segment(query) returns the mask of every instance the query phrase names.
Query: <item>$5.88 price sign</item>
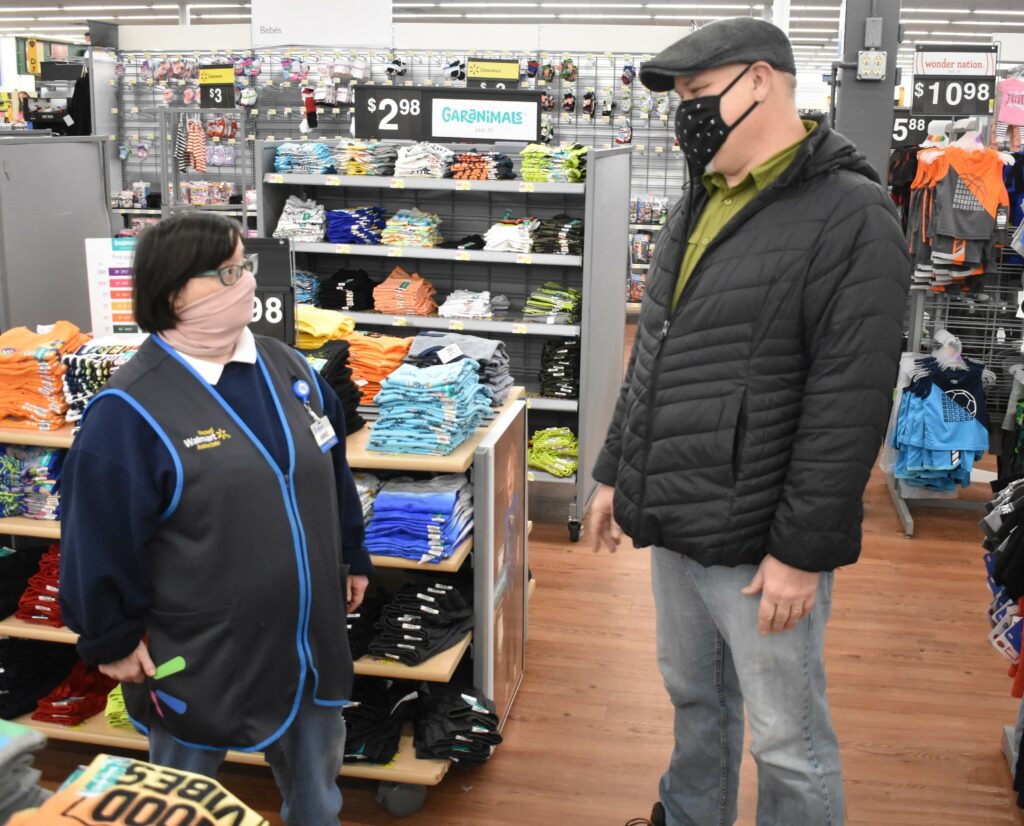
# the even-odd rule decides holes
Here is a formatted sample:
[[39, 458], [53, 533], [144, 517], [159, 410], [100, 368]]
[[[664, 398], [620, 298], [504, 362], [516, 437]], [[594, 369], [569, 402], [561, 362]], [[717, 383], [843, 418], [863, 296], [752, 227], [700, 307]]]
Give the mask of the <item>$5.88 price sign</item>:
[[989, 78], [949, 77], [940, 77], [928, 76], [919, 79], [915, 78], [913, 93], [912, 111], [914, 115], [935, 116], [981, 116], [991, 114], [995, 95], [995, 81]]
[[911, 110], [907, 108], [896, 108], [894, 112], [894, 117], [891, 148], [910, 146], [920, 146], [928, 137], [927, 127], [928, 123], [927, 117], [911, 115]]
[[356, 134], [360, 137], [371, 137], [418, 140], [422, 138], [424, 131], [423, 123], [424, 105], [421, 91], [413, 89], [390, 88], [382, 92], [380, 86], [368, 91], [365, 87], [357, 86], [355, 104]]

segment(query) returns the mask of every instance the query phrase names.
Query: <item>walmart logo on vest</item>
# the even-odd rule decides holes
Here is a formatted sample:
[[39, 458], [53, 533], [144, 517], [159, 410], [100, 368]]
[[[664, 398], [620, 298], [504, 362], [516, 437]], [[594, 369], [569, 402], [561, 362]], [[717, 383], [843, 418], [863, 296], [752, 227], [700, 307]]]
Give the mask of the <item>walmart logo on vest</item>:
[[183, 443], [186, 448], [194, 448], [199, 451], [220, 447], [223, 441], [232, 438], [230, 434], [223, 428], [210, 428], [197, 431], [196, 435], [184, 439]]

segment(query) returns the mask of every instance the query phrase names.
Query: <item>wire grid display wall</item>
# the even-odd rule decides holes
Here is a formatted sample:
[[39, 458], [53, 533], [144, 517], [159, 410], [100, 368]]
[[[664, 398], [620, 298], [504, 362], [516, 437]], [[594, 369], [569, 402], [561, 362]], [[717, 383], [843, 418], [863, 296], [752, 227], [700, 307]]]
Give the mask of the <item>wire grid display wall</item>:
[[1013, 382], [1012, 376], [1004, 369], [1008, 364], [1020, 363], [1024, 349], [1024, 323], [1017, 315], [1024, 268], [1008, 244], [1013, 232], [1012, 228], [1007, 231], [994, 271], [987, 274], [978, 296], [972, 297], [966, 294], [927, 292], [924, 303], [923, 335], [921, 349], [926, 352], [936, 349], [932, 338], [938, 330], [948, 330], [960, 339], [965, 356], [990, 368], [997, 376], [996, 385], [987, 391], [987, 404], [992, 421], [1000, 421], [1008, 405]]
[[[341, 90], [361, 82], [401, 85], [465, 86], [465, 81], [453, 80], [446, 68], [471, 56], [519, 59], [525, 72], [526, 61], [535, 60], [539, 67], [535, 78], [522, 78], [521, 87], [549, 92], [554, 109], [544, 112], [543, 121], [552, 128], [554, 143], [576, 142], [595, 147], [611, 147], [629, 134], [633, 151], [631, 159], [631, 192], [635, 195], [656, 195], [674, 201], [686, 180], [685, 162], [674, 142], [674, 116], [677, 103], [670, 94], [650, 94], [634, 77], [628, 85], [622, 81], [630, 66], [635, 73], [650, 54], [543, 52], [528, 53], [419, 50], [322, 49], [300, 46], [228, 52], [121, 52], [118, 82], [118, 121], [120, 141], [129, 149], [122, 166], [123, 186], [129, 190], [133, 181], [159, 182], [161, 165], [157, 111], [164, 107], [200, 108], [194, 68], [202, 64], [256, 60], [260, 73], [240, 75], [239, 85], [253, 85], [259, 97], [251, 108], [238, 107], [238, 118], [246, 118], [249, 140], [336, 140], [350, 137], [352, 125], [351, 103], [317, 103], [318, 128], [306, 134], [300, 130], [303, 117], [302, 86], [333, 86]], [[363, 69], [332, 78], [332, 69], [338, 62]], [[389, 76], [388, 69], [396, 60], [404, 63], [404, 75]], [[571, 60], [577, 75], [571, 82], [563, 70]], [[575, 97], [574, 112], [564, 110], [567, 93]], [[587, 93], [593, 95], [592, 113], [584, 112]], [[554, 80], [543, 80], [545, 66], [552, 67]], [[630, 276], [623, 272], [624, 290]], [[218, 180], [215, 170], [208, 179]]]

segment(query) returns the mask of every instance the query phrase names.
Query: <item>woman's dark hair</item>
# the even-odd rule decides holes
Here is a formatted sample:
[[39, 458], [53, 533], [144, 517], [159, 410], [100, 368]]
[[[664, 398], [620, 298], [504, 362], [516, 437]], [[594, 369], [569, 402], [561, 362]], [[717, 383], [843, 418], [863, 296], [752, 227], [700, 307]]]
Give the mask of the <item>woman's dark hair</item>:
[[174, 296], [183, 288], [189, 279], [202, 272], [215, 269], [233, 256], [238, 242], [242, 237], [241, 226], [226, 217], [210, 213], [193, 212], [174, 215], [143, 231], [139, 236], [134, 256], [134, 311], [137, 322], [143, 330], [155, 333], [175, 327], [179, 321], [172, 305]]

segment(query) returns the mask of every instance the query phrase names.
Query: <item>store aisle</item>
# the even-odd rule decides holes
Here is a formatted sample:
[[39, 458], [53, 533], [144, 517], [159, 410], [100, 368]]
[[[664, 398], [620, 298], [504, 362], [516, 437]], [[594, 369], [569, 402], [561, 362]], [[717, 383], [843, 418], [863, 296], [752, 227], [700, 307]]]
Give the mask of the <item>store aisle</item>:
[[[993, 826], [1024, 823], [1013, 803], [1007, 767], [998, 747], [1003, 724], [1012, 722], [1016, 710], [1002, 664], [986, 642], [986, 596], [973, 513], [923, 510], [913, 542], [903, 537], [879, 475], [868, 488], [863, 561], [839, 576], [828, 647], [834, 715], [843, 746], [851, 824], [858, 826]], [[532, 515], [551, 520], [534, 528], [531, 564], [540, 585], [533, 600], [527, 675], [501, 747], [490, 765], [470, 772], [453, 771], [410, 822], [427, 826], [518, 826], [549, 823], [586, 826], [619, 826], [631, 817], [647, 813], [671, 745], [670, 712], [654, 662], [653, 617], [647, 553], [630, 550], [597, 556], [584, 544], [568, 545], [560, 503], [540, 502]], [[269, 815], [278, 807], [277, 792], [267, 772], [229, 765], [221, 777], [230, 789]], [[373, 786], [360, 784], [348, 790], [345, 823], [357, 826], [395, 822], [373, 802]], [[54, 745], [39, 762], [51, 784], [59, 782], [84, 755], [72, 747]], [[744, 765], [740, 824], [752, 826], [755, 776], [749, 756]]]

